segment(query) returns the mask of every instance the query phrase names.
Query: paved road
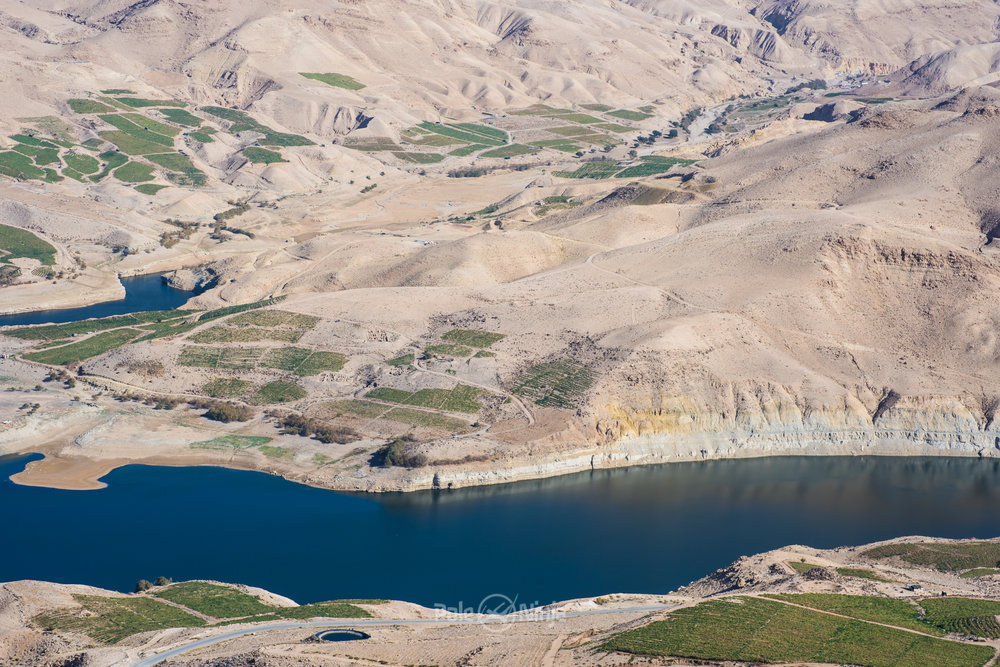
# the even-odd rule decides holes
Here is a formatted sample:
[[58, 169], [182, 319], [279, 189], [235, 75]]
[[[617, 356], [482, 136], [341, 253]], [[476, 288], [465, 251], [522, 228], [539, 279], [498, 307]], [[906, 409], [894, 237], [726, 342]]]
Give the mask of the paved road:
[[484, 617], [475, 615], [454, 618], [397, 620], [391, 619], [348, 619], [341, 623], [336, 623], [329, 620], [270, 624], [241, 629], [190, 642], [145, 658], [133, 663], [133, 667], [151, 667], [164, 661], [194, 650], [206, 647], [243, 636], [277, 630], [313, 628], [322, 629], [393, 626], [440, 625], [475, 624], [504, 625], [513, 623], [558, 620], [585, 616], [632, 613], [647, 613], [671, 609], [678, 605], [670, 604], [627, 608], [592, 610], [549, 614], [544, 612], [520, 614], [513, 616]]

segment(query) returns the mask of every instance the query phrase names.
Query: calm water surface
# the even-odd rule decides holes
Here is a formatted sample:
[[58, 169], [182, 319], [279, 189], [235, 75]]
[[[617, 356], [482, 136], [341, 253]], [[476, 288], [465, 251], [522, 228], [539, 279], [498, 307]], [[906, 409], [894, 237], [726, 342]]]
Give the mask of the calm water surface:
[[1000, 461], [972, 459], [824, 458], [801, 457], [677, 464], [580, 474], [541, 481], [443, 492], [379, 495], [344, 494], [306, 487], [258, 473], [209, 468], [124, 467], [104, 477], [110, 487], [97, 491], [66, 491], [16, 486], [7, 479], [33, 457], [0, 457], [0, 506], [3, 510], [0, 580], [31, 578], [128, 590], [139, 577], [208, 578], [260, 586], [302, 602], [349, 597], [385, 597], [422, 603], [475, 606], [488, 595], [499, 592], [525, 604], [617, 592], [668, 592], [742, 556], [794, 543], [829, 548], [911, 534], [948, 537], [1000, 536]]
[[161, 274], [149, 274], [145, 275], [120, 278], [126, 293], [125, 299], [100, 303], [84, 307], [37, 311], [29, 313], [9, 315], [0, 315], [0, 326], [21, 326], [44, 323], [59, 323], [131, 313], [170, 309], [179, 307], [198, 292], [180, 290], [169, 287], [163, 279]]

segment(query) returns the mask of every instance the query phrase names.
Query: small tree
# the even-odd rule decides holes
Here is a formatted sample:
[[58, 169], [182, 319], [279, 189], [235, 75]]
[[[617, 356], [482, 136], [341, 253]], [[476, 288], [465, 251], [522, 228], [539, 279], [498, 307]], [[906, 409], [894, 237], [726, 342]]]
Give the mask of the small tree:
[[150, 590], [152, 588], [152, 584], [148, 580], [140, 579], [135, 586], [135, 592], [139, 593]]
[[169, 585], [173, 583], [172, 579], [163, 576], [159, 576], [154, 583], [155, 586], [165, 586]]

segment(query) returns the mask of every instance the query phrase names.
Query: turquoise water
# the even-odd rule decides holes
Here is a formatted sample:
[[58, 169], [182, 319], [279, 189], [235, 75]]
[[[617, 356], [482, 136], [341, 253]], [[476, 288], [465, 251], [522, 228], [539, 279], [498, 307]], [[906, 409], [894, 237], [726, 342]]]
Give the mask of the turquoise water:
[[171, 288], [164, 281], [161, 274], [148, 274], [146, 275], [120, 278], [126, 293], [125, 299], [105, 302], [83, 307], [40, 311], [10, 315], [0, 315], [0, 326], [21, 326], [44, 323], [61, 323], [130, 313], [172, 309], [181, 306], [191, 297], [198, 293]]
[[5, 548], [0, 550], [0, 580], [30, 578], [129, 590], [140, 577], [208, 578], [260, 586], [305, 603], [334, 598], [381, 597], [475, 609], [485, 597], [499, 593], [526, 605], [615, 592], [666, 593], [740, 557], [793, 543], [829, 548], [911, 534], [948, 537], [1000, 536], [1000, 461], [974, 459], [816, 458], [801, 457], [677, 464], [579, 474], [535, 482], [441, 492], [377, 495], [344, 494], [306, 487], [263, 474], [214, 468], [124, 467], [105, 476], [108, 489], [78, 492], [16, 486], [7, 479], [32, 457], [0, 457], [0, 490]]

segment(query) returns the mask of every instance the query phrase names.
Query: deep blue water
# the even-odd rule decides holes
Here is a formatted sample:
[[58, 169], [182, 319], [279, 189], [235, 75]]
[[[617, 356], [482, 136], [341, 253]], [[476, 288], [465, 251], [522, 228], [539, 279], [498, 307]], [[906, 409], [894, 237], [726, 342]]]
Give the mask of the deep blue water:
[[0, 457], [0, 505], [3, 509], [0, 581], [29, 578], [129, 590], [140, 577], [208, 578], [260, 586], [302, 602], [349, 597], [380, 597], [475, 607], [489, 594], [500, 593], [525, 604], [617, 592], [668, 592], [740, 557], [792, 543], [823, 547], [863, 543], [908, 534], [948, 537], [1000, 536], [1000, 461], [972, 459], [782, 458], [678, 464], [587, 473], [533, 482], [441, 492], [379, 495], [344, 494], [311, 488], [259, 473], [210, 468], [122, 467], [103, 478], [110, 487], [96, 491], [66, 491], [16, 486], [7, 479], [32, 457]]
[[168, 286], [159, 273], [120, 278], [126, 293], [125, 299], [105, 302], [77, 308], [36, 311], [28, 313], [8, 315], [0, 315], [0, 326], [21, 326], [44, 323], [61, 323], [130, 313], [172, 309], [180, 306], [197, 293], [175, 289]]

